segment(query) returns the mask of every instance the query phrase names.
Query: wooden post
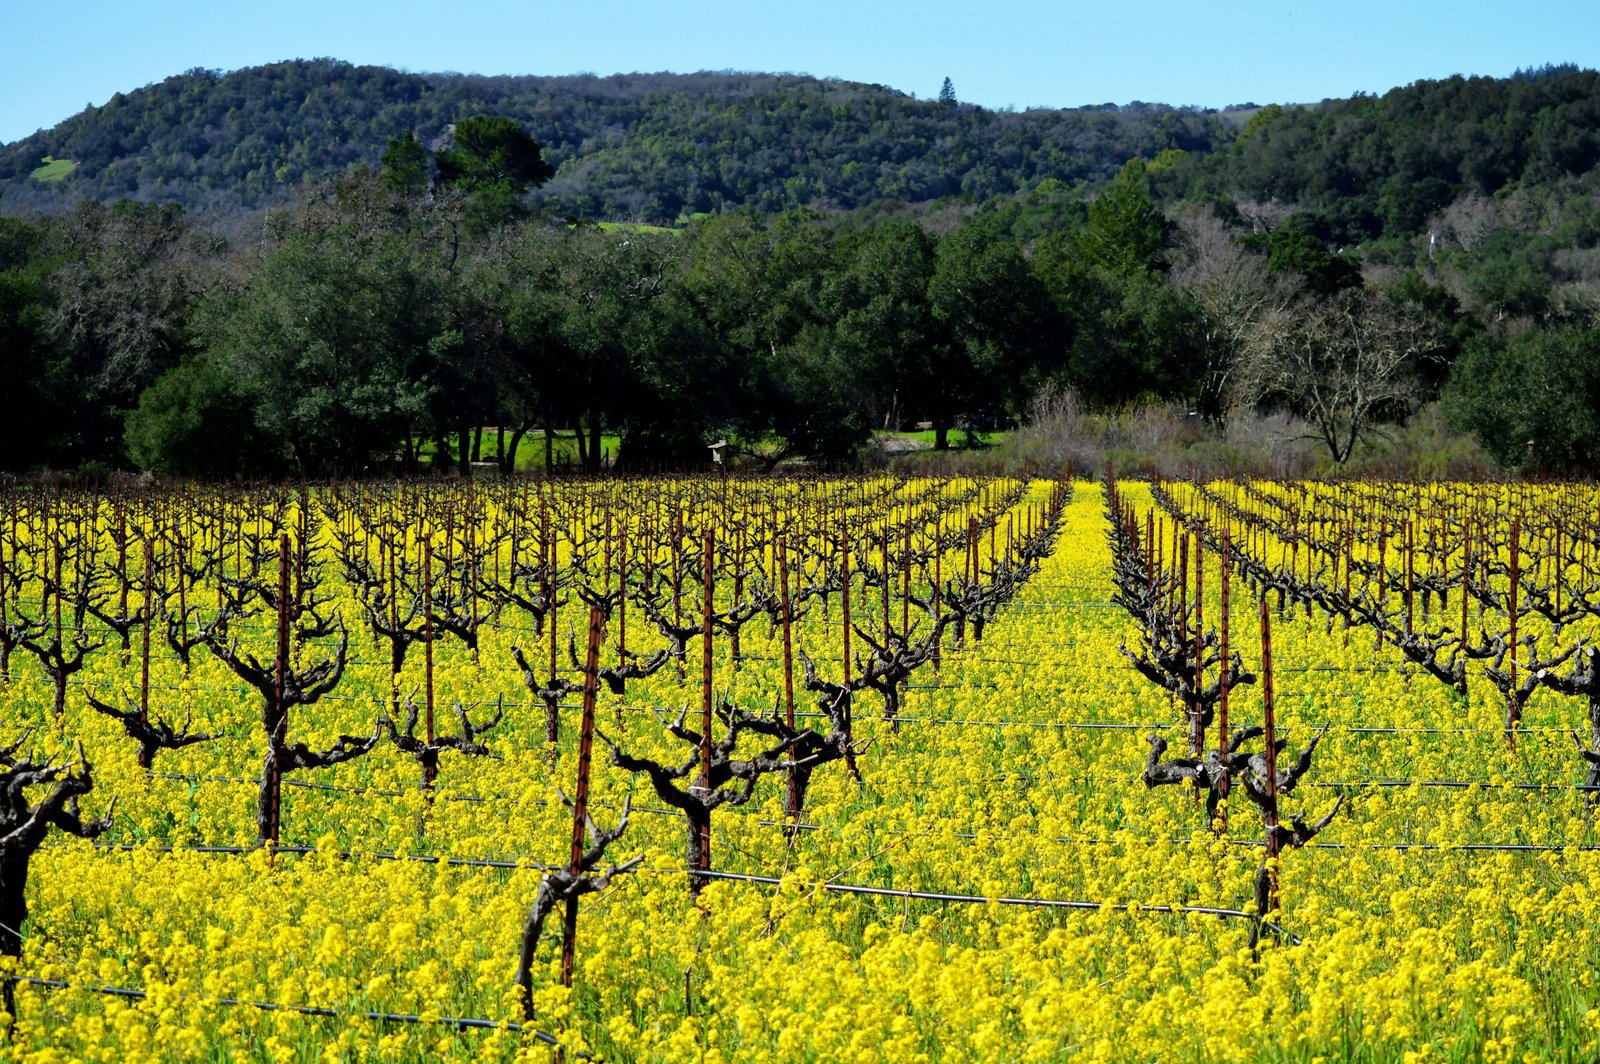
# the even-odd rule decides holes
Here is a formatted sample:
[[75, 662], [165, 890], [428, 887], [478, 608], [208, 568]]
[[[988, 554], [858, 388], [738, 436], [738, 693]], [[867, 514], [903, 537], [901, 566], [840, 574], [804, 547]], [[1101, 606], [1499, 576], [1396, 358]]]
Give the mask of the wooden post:
[[[787, 726], [792, 734], [795, 727], [792, 626], [792, 607], [790, 595], [785, 538], [780, 536], [776, 539], [775, 550], [779, 581], [783, 640], [783, 660], [786, 719]], [[798, 782], [796, 771], [791, 769], [788, 774], [786, 812], [794, 818], [797, 826], [800, 818], [800, 808]], [[789, 751], [791, 762], [795, 753], [792, 743]], [[797, 836], [798, 832], [791, 832], [791, 839]]]
[[1203, 689], [1204, 631], [1204, 539], [1196, 535], [1194, 558], [1195, 563], [1194, 630], [1194, 700], [1192, 718], [1193, 741], [1192, 754], [1197, 757], [1202, 755], [1204, 748], [1204, 726], [1201, 693]]
[[890, 613], [890, 575], [888, 537], [888, 523], [886, 519], [880, 531], [881, 576], [882, 580], [881, 593], [881, 612], [885, 643], [887, 644], [891, 630]]
[[288, 533], [280, 533], [279, 556], [279, 574], [274, 701], [265, 721], [268, 740], [268, 752], [264, 762], [263, 796], [267, 814], [267, 829], [265, 842], [270, 850], [277, 847], [280, 835], [281, 809], [281, 767], [278, 761], [278, 751], [286, 740], [287, 713], [284, 705], [290, 649], [290, 571], [291, 559]]
[[[674, 621], [674, 627], [682, 629], [682, 548], [683, 516], [681, 508], [675, 508], [673, 516], [671, 553]], [[685, 662], [680, 654], [677, 663], [678, 678], [681, 683], [685, 678]]]
[[1510, 527], [1509, 588], [1508, 604], [1509, 610], [1509, 670], [1510, 686], [1507, 693], [1509, 702], [1506, 733], [1508, 742], [1514, 750], [1516, 742], [1516, 730], [1520, 721], [1520, 707], [1516, 695], [1518, 679], [1517, 668], [1520, 574], [1520, 521], [1513, 520]]
[[[6, 588], [6, 564], [5, 545], [9, 535], [0, 537], [0, 630], [8, 628]], [[0, 640], [0, 682], [10, 683], [10, 639]]]
[[[604, 632], [600, 608], [591, 606], [580, 727], [577, 782], [573, 803], [573, 828], [568, 870], [574, 881], [580, 876], [588, 811], [595, 712], [596, 708], [600, 643]], [[566, 899], [561, 967], [562, 985], [571, 988], [573, 979], [579, 897], [575, 894]]]
[[1261, 915], [1265, 916], [1279, 908], [1279, 871], [1277, 865], [1280, 849], [1278, 834], [1275, 707], [1270, 626], [1270, 613], [1264, 596], [1260, 606], [1262, 649], [1262, 673], [1264, 708], [1264, 736], [1266, 773], [1264, 818], [1266, 829], [1267, 904]]
[[[941, 533], [942, 529], [942, 521], [935, 528], [933, 549], [934, 557], [934, 571], [932, 595], [933, 607], [933, 617], [936, 629], [942, 614], [942, 561], [943, 545]], [[932, 662], [936, 678], [940, 673], [942, 666], [942, 636], [934, 644]]]
[[842, 640], [842, 657], [843, 681], [847, 687], [850, 683], [851, 665], [851, 621], [850, 600], [851, 582], [850, 563], [851, 553], [847, 542], [842, 534], [840, 542], [842, 573], [841, 611], [843, 631]]
[[[1219, 668], [1218, 739], [1218, 757], [1225, 762], [1229, 752], [1229, 709], [1231, 674], [1230, 644], [1231, 564], [1231, 547], [1228, 529], [1225, 523], [1221, 530]], [[1227, 813], [1225, 801], [1229, 790], [1229, 777], [1224, 771], [1220, 778], [1218, 789], [1224, 801], [1217, 830], [1222, 830], [1226, 823]]]
[[[423, 545], [424, 635], [425, 685], [425, 726], [427, 747], [433, 748], [435, 740], [434, 647], [431, 542], [425, 538]], [[433, 756], [425, 756], [423, 760], [423, 789], [430, 792], [437, 776], [437, 763]]]
[[628, 598], [626, 581], [628, 561], [628, 541], [627, 537], [628, 521], [626, 511], [619, 525], [618, 562], [619, 597], [618, 608], [619, 621], [618, 656], [618, 668], [626, 665], [627, 602]]
[[[746, 550], [746, 525], [742, 520], [738, 527], [732, 564], [733, 572], [733, 608], [737, 609], [743, 599], [744, 565]], [[731, 631], [729, 645], [732, 660], [737, 668], [741, 660], [740, 628], [734, 624]]]
[[[118, 613], [119, 623], [125, 622], [128, 617], [129, 580], [127, 570], [127, 523], [119, 489], [116, 496], [117, 538]], [[121, 635], [122, 663], [127, 663], [130, 646], [128, 630], [124, 628]]]
[[557, 639], [558, 594], [556, 537], [547, 509], [542, 506], [541, 514], [542, 530], [542, 552], [544, 556], [544, 577], [546, 612], [545, 620], [548, 639], [549, 693], [546, 697], [546, 742], [553, 744], [559, 740], [559, 686], [557, 682], [557, 666], [558, 662]]
[[[1378, 536], [1378, 606], [1380, 610], [1384, 608], [1387, 588], [1386, 545], [1386, 525], [1380, 521]], [[1374, 648], [1380, 648], [1382, 644], [1382, 632], [1380, 627], [1375, 626], [1375, 637]]]
[[[149, 677], [151, 628], [153, 616], [152, 601], [154, 590], [154, 575], [153, 544], [147, 537], [144, 541], [144, 593], [141, 614], [141, 679], [139, 709], [139, 719], [142, 726], [148, 724], [149, 692]], [[0, 584], [3, 584], [3, 575], [0, 575]], [[149, 763], [141, 766], [149, 769]]]
[[[703, 537], [703, 587], [704, 603], [702, 633], [702, 712], [699, 786], [705, 799], [709, 800], [712, 789], [711, 775], [713, 712], [713, 613], [714, 609], [713, 556], [714, 545], [712, 527], [708, 520]], [[701, 823], [701, 835], [698, 853], [698, 871], [709, 871], [711, 867], [711, 836], [709, 810]], [[706, 880], [701, 876], [697, 890], [705, 885]]]
[[1406, 635], [1410, 636], [1414, 634], [1415, 615], [1414, 586], [1415, 575], [1414, 566], [1415, 542], [1414, 523], [1408, 520], [1405, 524], [1405, 582]]

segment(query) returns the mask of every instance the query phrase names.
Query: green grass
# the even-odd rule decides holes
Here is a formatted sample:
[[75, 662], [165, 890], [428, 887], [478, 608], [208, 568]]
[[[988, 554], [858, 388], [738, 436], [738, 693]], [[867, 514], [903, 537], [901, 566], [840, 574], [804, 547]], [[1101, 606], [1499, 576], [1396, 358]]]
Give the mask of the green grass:
[[44, 156], [44, 163], [30, 174], [31, 178], [38, 181], [50, 183], [58, 182], [66, 178], [78, 165], [76, 161], [65, 159], [55, 159], [50, 156]]
[[[517, 449], [515, 468], [517, 472], [538, 472], [544, 468], [544, 437], [541, 431], [533, 431], [523, 437]], [[580, 461], [576, 436], [570, 432], [556, 432], [552, 448], [554, 463], [559, 467], [564, 464], [575, 465]], [[606, 432], [602, 434], [601, 447], [608, 460], [614, 460], [618, 452], [621, 437], [619, 433]], [[493, 431], [485, 431], [480, 452], [482, 461], [491, 462], [496, 460], [496, 439]], [[431, 466], [436, 449], [432, 439], [420, 443], [420, 461], [423, 466]], [[448, 439], [453, 450], [456, 445], [456, 437], [452, 434]], [[508, 429], [505, 442], [509, 446], [512, 434]]]
[[[873, 434], [879, 438], [892, 438], [913, 441], [922, 447], [932, 449], [936, 439], [936, 430], [928, 429], [909, 432], [880, 431]], [[973, 433], [971, 445], [975, 447], [987, 447], [1003, 441], [1010, 434], [1005, 431]], [[951, 449], [958, 449], [968, 446], [968, 435], [965, 430], [952, 428], [948, 433], [948, 444]]]

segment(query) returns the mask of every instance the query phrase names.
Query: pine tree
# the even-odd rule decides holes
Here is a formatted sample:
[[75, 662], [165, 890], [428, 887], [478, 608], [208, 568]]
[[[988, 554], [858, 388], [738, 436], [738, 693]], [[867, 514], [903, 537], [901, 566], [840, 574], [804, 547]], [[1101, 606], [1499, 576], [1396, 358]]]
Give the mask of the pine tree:
[[938, 101], [941, 106], [954, 106], [957, 100], [952, 81], [949, 77], [945, 77], [938, 96]]

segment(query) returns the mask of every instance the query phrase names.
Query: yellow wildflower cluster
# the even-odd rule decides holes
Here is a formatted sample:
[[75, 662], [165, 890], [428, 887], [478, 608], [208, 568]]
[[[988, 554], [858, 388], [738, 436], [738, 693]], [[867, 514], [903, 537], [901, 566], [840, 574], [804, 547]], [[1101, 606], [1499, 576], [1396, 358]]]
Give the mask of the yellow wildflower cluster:
[[[1231, 647], [1260, 672], [1259, 595], [1272, 605], [1277, 727], [1291, 757], [1325, 725], [1312, 767], [1282, 802], [1283, 817], [1339, 814], [1315, 840], [1278, 858], [1281, 907], [1257, 942], [1255, 878], [1263, 856], [1261, 819], [1237, 793], [1218, 833], [1194, 789], [1143, 784], [1152, 730], [1180, 749], [1190, 733], [1180, 705], [1127, 661], [1139, 624], [1114, 602], [1105, 487], [1096, 483], [876, 479], [812, 483], [618, 482], [539, 489], [335, 489], [263, 500], [222, 494], [142, 500], [10, 500], [0, 541], [1, 624], [36, 626], [31, 643], [71, 651], [77, 625], [99, 644], [70, 676], [60, 719], [46, 662], [19, 642], [0, 693], [0, 738], [36, 762], [92, 764], [85, 820], [117, 800], [111, 827], [92, 841], [54, 832], [30, 862], [9, 1052], [20, 1061], [548, 1059], [585, 1054], [620, 1060], [1563, 1060], [1600, 1058], [1600, 860], [1571, 731], [1588, 717], [1583, 700], [1538, 687], [1523, 702], [1513, 745], [1491, 637], [1510, 622], [1511, 525], [1526, 566], [1555, 550], [1556, 514], [1595, 512], [1595, 499], [1506, 488], [1275, 485], [1120, 485], [1158, 565], [1172, 566], [1179, 532], [1205, 553], [1203, 625], [1219, 624], [1219, 542], [1226, 528], [1233, 557]], [[793, 604], [795, 710], [801, 727], [828, 728], [798, 660], [803, 650], [823, 682], [843, 680], [842, 560], [851, 561], [852, 676], [894, 631], [908, 643], [945, 617], [941, 654], [906, 679], [895, 721], [870, 687], [854, 691], [851, 741], [859, 782], [842, 759], [818, 765], [796, 820], [781, 767], [713, 817], [710, 885], [690, 894], [682, 818], [607, 747], [677, 766], [698, 755], [662, 725], [701, 705], [700, 641], [617, 694], [601, 683], [590, 801], [601, 828], [632, 798], [631, 821], [604, 861], [643, 860], [579, 906], [573, 987], [560, 984], [561, 920], [551, 919], [536, 954], [529, 1021], [513, 978], [523, 927], [546, 865], [567, 865], [578, 757], [577, 707], [588, 610], [622, 580], [652, 587], [651, 609], [611, 601], [601, 665], [644, 662], [701, 618], [701, 544], [708, 528], [716, 545], [712, 690], [749, 714], [784, 714], [783, 626], [766, 606], [730, 620], [740, 602], [779, 593], [777, 539], [782, 536]], [[210, 630], [250, 579], [277, 588], [279, 534], [288, 535], [297, 602], [291, 668], [332, 660], [347, 630], [344, 673], [321, 700], [288, 710], [287, 740], [315, 752], [378, 733], [369, 754], [284, 776], [279, 853], [257, 846], [263, 698], [198, 637], [204, 632], [273, 666], [277, 616], [242, 604]], [[432, 788], [381, 724], [425, 703], [429, 666], [419, 639], [395, 675], [385, 627], [428, 624], [402, 587], [428, 563], [429, 593], [467, 619], [471, 638], [430, 626], [436, 731], [460, 735], [459, 702], [492, 757], [442, 749]], [[1474, 644], [1465, 695], [1335, 608], [1348, 576], [1371, 594], [1380, 568], [1392, 614], [1411, 593], [1417, 634], [1457, 624], [1461, 590], [1420, 595], [1466, 572]], [[146, 716], [212, 739], [158, 751], [147, 771], [122, 722], [88, 705], [140, 706], [143, 633], [73, 609], [75, 568], [98, 573], [99, 611], [117, 621], [153, 607]], [[982, 628], [947, 620], [964, 587], [996, 581], [1033, 543], [1051, 547]], [[1523, 655], [1574, 646], [1594, 625], [1518, 607]], [[1577, 520], [1561, 524], [1567, 602], [1600, 568]], [[558, 739], [547, 741], [547, 708], [512, 657], [520, 648], [538, 684], [549, 674], [553, 596]], [[1258, 683], [1232, 691], [1234, 729], [1263, 722]], [[166, 577], [149, 580], [141, 552], [147, 538]], [[760, 753], [763, 735], [745, 735], [734, 757]]]

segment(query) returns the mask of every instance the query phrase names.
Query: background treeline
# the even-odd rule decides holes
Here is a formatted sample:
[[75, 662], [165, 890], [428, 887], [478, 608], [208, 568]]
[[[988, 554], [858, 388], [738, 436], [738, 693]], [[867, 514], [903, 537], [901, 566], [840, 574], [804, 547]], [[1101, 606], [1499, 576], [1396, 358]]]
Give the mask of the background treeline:
[[[194, 70], [111, 99], [49, 129], [0, 148], [0, 210], [58, 210], [87, 198], [107, 202], [122, 198], [222, 211], [286, 203], [301, 185], [376, 160], [389, 139], [413, 133], [432, 148], [445, 143], [451, 124], [485, 111], [514, 118], [535, 133], [557, 174], [536, 196], [544, 204], [583, 217], [675, 224], [691, 215], [747, 205], [770, 213], [801, 206], [848, 210], [886, 198], [917, 202], [960, 194], [981, 199], [1026, 188], [1049, 176], [1070, 182], [1109, 180], [1130, 157], [1151, 157], [1164, 150], [1207, 151], [1229, 134], [1223, 116], [1151, 104], [1000, 112], [948, 101], [924, 100], [881, 86], [785, 75], [726, 74], [517, 77], [409, 73], [318, 58], [227, 72]], [[46, 157], [76, 163], [69, 177], [44, 182], [30, 178]]]
[[[1026, 180], [1019, 191], [928, 200], [881, 199], [854, 210], [723, 205], [675, 230], [582, 221], [549, 205], [572, 162], [532, 143], [546, 131], [505, 116], [465, 115], [443, 139], [397, 133], [338, 176], [300, 185], [283, 208], [218, 214], [135, 200], [0, 217], [0, 376], [9, 402], [0, 426], [0, 468], [138, 467], [199, 476], [350, 472], [512, 458], [519, 442], [577, 431], [578, 460], [587, 466], [703, 463], [716, 438], [753, 462], [857, 460], [875, 430], [931, 423], [941, 448], [959, 430], [1020, 426], [1010, 457], [1098, 463], [1107, 453], [1217, 464], [1274, 461], [1297, 436], [1300, 459], [1344, 468], [1398, 446], [1446, 473], [1492, 462], [1525, 471], [1594, 472], [1600, 463], [1600, 205], [1592, 113], [1600, 75], [1571, 68], [1543, 68], [1508, 79], [1452, 79], [1309, 108], [1261, 108], [1232, 141], [1207, 154], [1151, 146], [1104, 181]], [[799, 96], [844, 87], [802, 79], [701, 77], [708, 84], [777, 86], [795, 79]], [[898, 99], [943, 121], [987, 120], [972, 107]], [[697, 162], [733, 173], [749, 144]], [[839, 131], [819, 112], [817, 135]]]

